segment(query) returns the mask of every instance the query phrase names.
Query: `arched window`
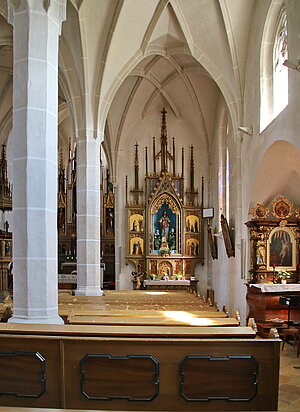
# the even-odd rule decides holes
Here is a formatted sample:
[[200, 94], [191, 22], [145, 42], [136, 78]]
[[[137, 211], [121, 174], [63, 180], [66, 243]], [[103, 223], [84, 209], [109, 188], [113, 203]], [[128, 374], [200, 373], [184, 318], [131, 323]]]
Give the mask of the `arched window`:
[[288, 59], [287, 38], [287, 22], [285, 8], [281, 14], [275, 37], [273, 52], [273, 84], [274, 114], [274, 118], [287, 106], [288, 102], [288, 68], [283, 65], [284, 61]]
[[[229, 162], [228, 139], [229, 128], [228, 123], [228, 115], [226, 110], [224, 110], [221, 122], [220, 132], [219, 139], [219, 159], [218, 182], [218, 195], [219, 213], [219, 217], [222, 213], [228, 220], [229, 210]], [[219, 230], [221, 230], [220, 218], [219, 220]]]
[[260, 114], [260, 131], [264, 130], [279, 114], [288, 104], [288, 69], [283, 63], [288, 57], [287, 17], [284, 0], [275, 1], [273, 0], [270, 6], [264, 29], [262, 42], [260, 68], [261, 66], [261, 76], [260, 87], [261, 91]]

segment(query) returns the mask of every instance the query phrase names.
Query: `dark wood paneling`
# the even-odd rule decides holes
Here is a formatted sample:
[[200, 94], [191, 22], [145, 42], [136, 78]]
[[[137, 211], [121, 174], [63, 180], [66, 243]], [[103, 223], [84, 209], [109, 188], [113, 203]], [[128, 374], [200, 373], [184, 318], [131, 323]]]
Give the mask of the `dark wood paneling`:
[[184, 399], [190, 402], [200, 401], [223, 400], [248, 402], [256, 396], [257, 388], [257, 382], [258, 364], [254, 357], [248, 355], [240, 356], [215, 357], [209, 356], [189, 355], [181, 362], [180, 371], [181, 380], [180, 384], [181, 394]]
[[[225, 339], [219, 334], [217, 338], [213, 330], [211, 339], [207, 337], [207, 332], [196, 339], [194, 328], [190, 336], [177, 338], [173, 335], [157, 338], [149, 337], [148, 331], [144, 336], [137, 337], [114, 337], [97, 335], [91, 326], [91, 336], [87, 333], [80, 336], [74, 335], [75, 327], [69, 326], [58, 328], [60, 335], [46, 336], [42, 327], [42, 335], [33, 327], [30, 334], [23, 335], [24, 326], [19, 330], [15, 327], [15, 332], [8, 335], [4, 333], [9, 324], [0, 327], [0, 347], [2, 352], [27, 351], [41, 353], [46, 361], [45, 375], [46, 381], [46, 392], [38, 398], [19, 398], [8, 395], [0, 396], [0, 405], [80, 409], [149, 411], [154, 410], [167, 411], [178, 411], [187, 410], [191, 411], [266, 410], [276, 410], [278, 394], [279, 356], [280, 341], [276, 339], [256, 339], [244, 337], [230, 338]], [[229, 402], [225, 400], [213, 400], [206, 402], [187, 402], [180, 394], [179, 388], [180, 376], [180, 363], [189, 354], [214, 357], [251, 356], [257, 361], [258, 367], [257, 394], [248, 402]], [[86, 398], [81, 391], [82, 376], [80, 362], [87, 354], [110, 354], [114, 357], [125, 357], [129, 355], [151, 355], [160, 362], [159, 393], [152, 401], [130, 401], [126, 399], [98, 400]], [[85, 364], [86, 391], [97, 398], [109, 392], [114, 396], [152, 396], [155, 379], [155, 368], [152, 361], [148, 360], [149, 364], [144, 364], [147, 357], [142, 359], [142, 367], [139, 360], [118, 359], [121, 363], [110, 361], [105, 364], [96, 363], [94, 359]], [[212, 388], [216, 386], [221, 371], [217, 368], [209, 370], [205, 367], [193, 367], [193, 374], [198, 381], [194, 386], [192, 375], [188, 378], [188, 388], [198, 396], [201, 382], [206, 382], [205, 393], [230, 395], [229, 390], [233, 388], [227, 380], [232, 378], [232, 385], [236, 385], [235, 374], [224, 367], [223, 373], [224, 381], [224, 393], [221, 386], [213, 393]], [[239, 393], [245, 396], [249, 393], [249, 375], [253, 376], [253, 371], [249, 365], [245, 367], [234, 367], [242, 384]], [[52, 334], [55, 327], [49, 325], [49, 329]], [[135, 362], [133, 366], [127, 367], [131, 362]], [[12, 372], [10, 379], [14, 376]]]
[[[0, 395], [0, 405], [15, 406], [32, 406], [41, 407], [58, 408], [62, 406], [60, 389], [61, 387], [61, 364], [59, 344], [59, 340], [47, 339], [40, 339], [34, 336], [27, 336], [16, 335], [12, 336], [0, 336], [0, 347], [1, 353], [10, 353], [14, 352], [19, 353], [18, 357], [0, 357], [0, 373], [3, 389], [9, 389], [9, 393], [17, 390], [20, 396], [4, 395]], [[45, 360], [45, 370], [43, 375], [41, 368], [41, 363], [36, 356], [21, 356], [19, 352], [24, 352], [39, 353]], [[41, 380], [43, 376], [45, 380], [45, 392], [41, 393], [39, 397], [35, 398], [30, 398], [25, 395], [32, 393], [36, 394], [40, 392], [42, 387]]]
[[0, 395], [8, 395], [20, 397], [39, 398], [46, 390], [45, 367], [45, 359], [39, 352], [29, 352], [15, 351], [13, 352], [0, 352]]
[[80, 361], [81, 379], [81, 392], [87, 399], [100, 400], [124, 399], [132, 401], [152, 401], [159, 393], [159, 361], [150, 355], [137, 355], [115, 356], [108, 354], [88, 354]]

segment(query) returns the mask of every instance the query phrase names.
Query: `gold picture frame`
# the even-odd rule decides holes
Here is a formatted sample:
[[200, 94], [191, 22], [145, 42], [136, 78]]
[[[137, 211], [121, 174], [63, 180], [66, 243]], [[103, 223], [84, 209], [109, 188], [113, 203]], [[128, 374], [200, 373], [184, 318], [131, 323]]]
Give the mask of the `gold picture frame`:
[[296, 270], [296, 240], [294, 235], [292, 231], [287, 227], [276, 226], [270, 233], [267, 243], [267, 269], [281, 271]]

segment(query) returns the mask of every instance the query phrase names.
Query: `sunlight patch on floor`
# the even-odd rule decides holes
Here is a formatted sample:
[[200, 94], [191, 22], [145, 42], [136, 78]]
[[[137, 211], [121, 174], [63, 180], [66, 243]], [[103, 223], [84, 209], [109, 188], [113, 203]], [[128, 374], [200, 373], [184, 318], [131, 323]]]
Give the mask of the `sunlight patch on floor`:
[[182, 311], [161, 311], [162, 314], [169, 319], [175, 320], [179, 322], [183, 322], [183, 323], [192, 325], [197, 326], [206, 326], [213, 325], [214, 323], [214, 319], [208, 318], [202, 317], [204, 318], [198, 318], [194, 315], [188, 312]]

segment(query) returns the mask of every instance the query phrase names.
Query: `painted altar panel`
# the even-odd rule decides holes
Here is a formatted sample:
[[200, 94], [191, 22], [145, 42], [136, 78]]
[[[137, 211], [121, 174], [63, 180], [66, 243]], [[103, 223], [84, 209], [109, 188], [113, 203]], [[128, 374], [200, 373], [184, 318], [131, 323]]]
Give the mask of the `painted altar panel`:
[[134, 213], [130, 216], [129, 221], [130, 232], [143, 232], [143, 222], [144, 218], [142, 214], [140, 213]]
[[194, 256], [196, 257], [200, 255], [200, 245], [201, 247], [200, 241], [201, 223], [199, 211], [195, 209], [187, 209], [185, 212], [185, 218], [184, 222], [185, 226], [185, 254], [188, 256]]
[[144, 256], [145, 251], [144, 230], [144, 209], [140, 207], [132, 207], [128, 209], [127, 227], [129, 234], [128, 250], [127, 254], [134, 256]]
[[296, 242], [295, 237], [291, 229], [283, 227], [275, 227], [270, 233], [269, 238], [267, 244], [267, 260], [268, 270], [271, 270], [275, 266], [283, 270], [296, 270]]

